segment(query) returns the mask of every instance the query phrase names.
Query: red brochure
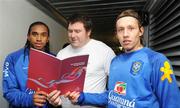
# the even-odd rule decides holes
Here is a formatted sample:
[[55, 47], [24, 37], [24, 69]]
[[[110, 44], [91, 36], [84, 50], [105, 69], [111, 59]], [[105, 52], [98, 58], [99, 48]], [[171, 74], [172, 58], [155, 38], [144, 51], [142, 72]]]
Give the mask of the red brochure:
[[71, 57], [63, 60], [60, 60], [53, 56], [38, 50], [30, 48], [30, 60], [29, 64], [28, 73], [27, 87], [36, 91], [39, 90], [45, 91], [45, 92], [49, 93], [56, 89], [60, 90], [62, 95], [69, 91], [79, 91], [79, 92], [83, 91], [85, 77], [88, 60], [89, 55], [84, 55]]

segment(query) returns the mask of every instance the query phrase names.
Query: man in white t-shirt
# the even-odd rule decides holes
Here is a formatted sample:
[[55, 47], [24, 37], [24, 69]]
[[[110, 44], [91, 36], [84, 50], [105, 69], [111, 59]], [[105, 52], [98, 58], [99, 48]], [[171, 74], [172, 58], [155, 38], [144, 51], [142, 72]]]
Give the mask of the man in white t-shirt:
[[[68, 36], [70, 44], [65, 48], [59, 51], [58, 55], [57, 53], [57, 58], [62, 59], [63, 59], [74, 56], [80, 55], [84, 55], [88, 54], [89, 56], [86, 75], [85, 79], [84, 88], [83, 92], [94, 93], [101, 93], [105, 91], [106, 89], [107, 77], [109, 73], [109, 68], [111, 60], [115, 57], [115, 55], [112, 49], [102, 42], [92, 39], [90, 37], [92, 29], [92, 21], [88, 17], [78, 14], [73, 14], [69, 19], [68, 32]], [[79, 108], [80, 106], [75, 105], [71, 104], [69, 100], [65, 98], [62, 98], [62, 107], [65, 108]], [[59, 94], [59, 91], [55, 91], [51, 93], [50, 93], [49, 97], [51, 102], [55, 104], [60, 104], [60, 102], [56, 101], [57, 94]], [[96, 107], [88, 106], [83, 106], [83, 108], [94, 108]]]

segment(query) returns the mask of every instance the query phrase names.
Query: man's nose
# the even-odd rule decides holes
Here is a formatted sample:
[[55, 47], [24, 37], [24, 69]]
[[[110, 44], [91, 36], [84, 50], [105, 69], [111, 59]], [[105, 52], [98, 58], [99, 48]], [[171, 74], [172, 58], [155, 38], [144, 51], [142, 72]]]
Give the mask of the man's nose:
[[124, 35], [125, 37], [129, 35], [129, 32], [126, 28], [124, 31]]
[[73, 39], [76, 35], [77, 34], [73, 31], [71, 34], [71, 36]]
[[37, 41], [41, 41], [42, 38], [40, 34], [38, 34], [36, 39]]
[[129, 34], [127, 29], [125, 29], [124, 32], [124, 36], [128, 36], [128, 34]]

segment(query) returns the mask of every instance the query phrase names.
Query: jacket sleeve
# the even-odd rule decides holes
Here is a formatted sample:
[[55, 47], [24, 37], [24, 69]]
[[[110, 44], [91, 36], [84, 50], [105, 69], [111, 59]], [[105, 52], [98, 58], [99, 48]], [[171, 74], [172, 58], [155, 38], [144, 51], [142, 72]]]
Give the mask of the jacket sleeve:
[[4, 98], [10, 103], [8, 104], [19, 107], [29, 107], [33, 106], [33, 94], [29, 94], [20, 90], [16, 77], [15, 70], [14, 72], [14, 67], [15, 61], [13, 60], [14, 58], [10, 56], [8, 56], [5, 61], [4, 63], [3, 70], [3, 82], [2, 80], [3, 86], [3, 94]]
[[82, 93], [84, 92], [81, 93], [79, 98], [78, 99], [78, 103], [76, 104], [82, 105], [86, 105], [101, 106], [107, 106], [108, 102], [108, 91], [107, 91], [103, 93]]
[[163, 108], [180, 108], [180, 93], [179, 89], [177, 85], [176, 79], [174, 74], [173, 71], [172, 67], [169, 61], [165, 56], [161, 55], [161, 56], [156, 58], [154, 61], [153, 66], [152, 83], [153, 90], [159, 101], [160, 107]]

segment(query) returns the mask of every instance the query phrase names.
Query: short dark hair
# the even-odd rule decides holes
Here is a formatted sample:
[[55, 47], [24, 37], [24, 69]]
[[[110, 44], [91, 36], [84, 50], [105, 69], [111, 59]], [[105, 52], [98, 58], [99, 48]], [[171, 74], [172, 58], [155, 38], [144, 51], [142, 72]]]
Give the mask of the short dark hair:
[[84, 29], [85, 27], [86, 31], [88, 31], [92, 30], [93, 23], [92, 22], [91, 17], [90, 19], [87, 15], [80, 13], [76, 13], [72, 15], [68, 18], [68, 25], [71, 24], [73, 24], [77, 22], [82, 22], [84, 25]]
[[[49, 27], [44, 23], [39, 21], [32, 23], [29, 27], [27, 35], [28, 37], [30, 35], [32, 28], [33, 27], [37, 25], [42, 25], [46, 27], [48, 32], [48, 36], [51, 36], [49, 35], [50, 33]], [[29, 40], [27, 38], [24, 48], [25, 48], [24, 53], [25, 53], [27, 49], [30, 49], [30, 45], [31, 45]], [[50, 52], [49, 45], [49, 41], [48, 41], [45, 46], [45, 52], [48, 53]]]

